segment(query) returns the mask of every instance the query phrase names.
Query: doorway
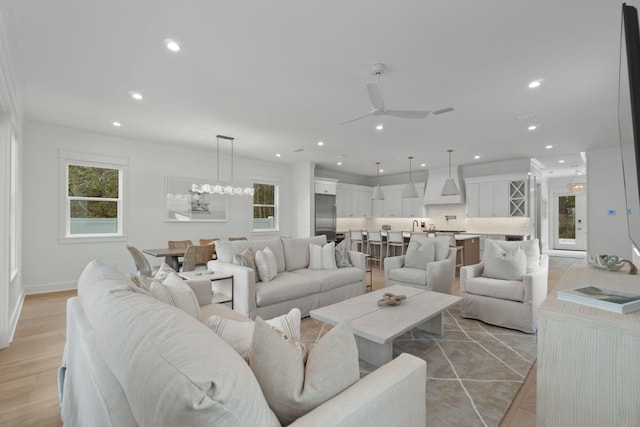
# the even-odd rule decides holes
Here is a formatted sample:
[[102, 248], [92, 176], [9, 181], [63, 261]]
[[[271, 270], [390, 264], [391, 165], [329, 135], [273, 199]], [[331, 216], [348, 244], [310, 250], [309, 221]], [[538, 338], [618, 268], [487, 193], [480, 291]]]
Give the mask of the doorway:
[[561, 250], [582, 251], [586, 251], [586, 210], [585, 195], [582, 193], [576, 193], [565, 192], [561, 193], [554, 193], [553, 198], [553, 222], [552, 226], [553, 240], [553, 249]]

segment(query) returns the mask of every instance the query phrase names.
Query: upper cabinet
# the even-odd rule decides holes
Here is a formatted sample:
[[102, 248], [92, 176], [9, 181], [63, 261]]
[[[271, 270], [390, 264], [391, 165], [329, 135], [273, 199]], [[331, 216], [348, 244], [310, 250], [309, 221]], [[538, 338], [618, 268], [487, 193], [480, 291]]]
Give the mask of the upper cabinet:
[[338, 180], [329, 178], [315, 178], [315, 193], [318, 194], [337, 195], [337, 186]]
[[365, 218], [372, 217], [372, 190], [370, 187], [347, 184], [338, 184], [336, 191], [336, 209], [337, 217], [346, 218]]
[[466, 188], [467, 216], [472, 217], [496, 217], [527, 216], [527, 180], [516, 177], [477, 177], [467, 179], [465, 184]]
[[456, 167], [452, 172], [452, 177], [458, 186], [459, 194], [454, 196], [443, 196], [441, 195], [445, 182], [449, 177], [448, 168], [442, 169], [430, 168], [428, 172], [428, 177], [423, 200], [423, 204], [427, 205], [434, 204], [457, 204], [464, 203], [463, 190], [461, 187], [461, 180]]

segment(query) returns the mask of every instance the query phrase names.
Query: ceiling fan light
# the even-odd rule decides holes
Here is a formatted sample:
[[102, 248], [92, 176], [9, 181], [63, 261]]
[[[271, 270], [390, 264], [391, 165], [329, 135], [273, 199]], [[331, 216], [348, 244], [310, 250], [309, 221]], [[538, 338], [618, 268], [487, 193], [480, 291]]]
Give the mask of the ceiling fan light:
[[445, 182], [443, 189], [441, 193], [442, 196], [448, 196], [459, 195], [459, 191], [457, 186], [453, 178], [448, 178]]
[[376, 186], [373, 191], [371, 199], [374, 200], [384, 200], [385, 198], [384, 194], [379, 185], [376, 185]]

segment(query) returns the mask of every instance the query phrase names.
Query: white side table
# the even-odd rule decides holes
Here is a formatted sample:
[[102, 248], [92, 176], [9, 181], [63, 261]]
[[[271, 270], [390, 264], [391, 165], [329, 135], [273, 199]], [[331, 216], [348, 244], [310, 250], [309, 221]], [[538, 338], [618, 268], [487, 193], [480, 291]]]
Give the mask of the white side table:
[[177, 273], [182, 277], [187, 280], [209, 279], [211, 282], [229, 279], [231, 280], [231, 294], [230, 296], [220, 292], [212, 297], [212, 303], [218, 303], [218, 304], [230, 302], [232, 310], [234, 307], [234, 276], [231, 274], [213, 271], [211, 270], [197, 270], [193, 271], [183, 272]]

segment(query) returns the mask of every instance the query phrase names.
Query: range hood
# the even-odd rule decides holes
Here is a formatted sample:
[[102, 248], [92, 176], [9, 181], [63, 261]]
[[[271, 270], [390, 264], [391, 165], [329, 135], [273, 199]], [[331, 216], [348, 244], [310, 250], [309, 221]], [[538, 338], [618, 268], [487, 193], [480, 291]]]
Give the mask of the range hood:
[[464, 203], [464, 186], [459, 174], [457, 168], [452, 172], [452, 176], [455, 180], [459, 190], [460, 194], [453, 196], [442, 196], [441, 193], [446, 180], [449, 176], [448, 168], [439, 169], [431, 168], [428, 172], [428, 177], [423, 202], [425, 205], [444, 204], [459, 204]]

